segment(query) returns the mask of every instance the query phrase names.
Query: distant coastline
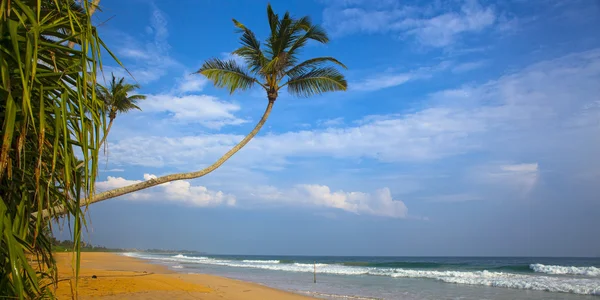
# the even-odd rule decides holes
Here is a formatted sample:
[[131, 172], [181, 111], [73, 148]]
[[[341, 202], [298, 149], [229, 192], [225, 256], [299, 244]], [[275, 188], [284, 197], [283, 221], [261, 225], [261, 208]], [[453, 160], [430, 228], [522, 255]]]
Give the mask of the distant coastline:
[[[199, 251], [193, 250], [186, 250], [164, 249], [149, 249], [127, 248], [111, 248], [99, 245], [94, 245], [90, 243], [82, 242], [81, 247], [81, 252], [113, 252], [117, 253], [122, 252], [136, 252], [145, 253], [168, 254], [177, 254], [200, 255], [206, 255], [207, 253]], [[52, 252], [68, 252], [73, 251], [74, 245], [73, 241], [69, 240], [65, 240], [61, 241], [54, 239], [52, 242]]]

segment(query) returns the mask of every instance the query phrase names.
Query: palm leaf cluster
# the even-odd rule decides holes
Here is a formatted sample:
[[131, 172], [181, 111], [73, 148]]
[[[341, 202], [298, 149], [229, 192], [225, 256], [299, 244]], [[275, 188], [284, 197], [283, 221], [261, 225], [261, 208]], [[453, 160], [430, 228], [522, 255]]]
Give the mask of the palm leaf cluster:
[[135, 90], [140, 88], [139, 84], [130, 84], [125, 82], [125, 78], [122, 77], [117, 79], [113, 74], [108, 88], [99, 84], [97, 92], [98, 96], [103, 102], [105, 106], [104, 109], [108, 113], [109, 119], [109, 124], [100, 143], [101, 146], [105, 141], [109, 133], [115, 119], [118, 113], [125, 113], [134, 109], [142, 110], [137, 105], [137, 101], [146, 99], [146, 96], [137, 94], [131, 95]]
[[293, 18], [288, 11], [281, 17], [273, 11], [272, 7], [268, 4], [267, 11], [267, 17], [270, 33], [264, 43], [264, 47], [253, 32], [234, 18], [233, 22], [241, 36], [240, 40], [241, 46], [232, 53], [242, 58], [245, 64], [240, 64], [233, 59], [225, 60], [214, 58], [207, 60], [198, 71], [214, 82], [217, 87], [226, 88], [232, 93], [238, 90], [246, 90], [258, 85], [264, 88], [270, 101], [276, 101], [279, 90], [285, 87], [290, 94], [297, 96], [306, 97], [332, 91], [344, 91], [347, 87], [347, 83], [344, 77], [334, 66], [345, 68], [344, 64], [332, 57], [319, 57], [306, 60], [301, 62], [299, 58], [302, 49], [311, 41], [323, 44], [329, 43], [329, 39], [325, 31], [319, 26], [312, 23], [309, 17]]
[[146, 99], [146, 96], [142, 95], [129, 95], [135, 91], [135, 90], [140, 88], [139, 84], [130, 84], [125, 82], [125, 77], [117, 78], [113, 75], [108, 88], [98, 84], [98, 97], [102, 99], [106, 106], [106, 110], [109, 114], [109, 120], [115, 120], [117, 113], [125, 113], [131, 110], [136, 109], [141, 110], [137, 105], [137, 101]]
[[40, 212], [58, 206], [66, 208], [72, 225], [77, 257], [76, 272], [79, 265], [79, 248], [82, 228], [85, 224], [79, 200], [94, 192], [94, 178], [97, 171], [99, 143], [106, 126], [103, 101], [96, 96], [96, 72], [100, 67], [101, 48], [105, 48], [92, 24], [88, 1], [58, 0], [1, 0], [0, 7], [0, 121], [1, 127], [0, 138], [0, 295], [10, 298], [37, 298], [51, 292], [46, 286], [56, 281], [56, 272], [47, 231], [49, 220], [36, 217]]

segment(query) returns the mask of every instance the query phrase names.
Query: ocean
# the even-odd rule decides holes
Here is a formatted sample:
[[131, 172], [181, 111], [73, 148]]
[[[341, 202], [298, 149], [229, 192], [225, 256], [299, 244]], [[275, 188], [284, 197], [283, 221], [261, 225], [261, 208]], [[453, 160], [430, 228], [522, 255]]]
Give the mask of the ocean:
[[[123, 253], [128, 256], [149, 260], [153, 263], [165, 265], [175, 271], [183, 273], [206, 273], [253, 282], [280, 289], [324, 299], [400, 299], [417, 300], [458, 299], [462, 300], [503, 299], [600, 299], [600, 258], [467, 257], [341, 257], [319, 256], [271, 256], [160, 254], [138, 253]], [[315, 266], [317, 283], [313, 283]]]

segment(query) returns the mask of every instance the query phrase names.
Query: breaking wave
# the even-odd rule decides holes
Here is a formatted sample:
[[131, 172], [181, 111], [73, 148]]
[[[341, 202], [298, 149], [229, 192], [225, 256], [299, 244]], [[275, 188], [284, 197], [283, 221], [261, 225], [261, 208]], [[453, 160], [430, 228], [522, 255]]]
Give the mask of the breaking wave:
[[[351, 264], [341, 263], [334, 263], [330, 264], [318, 263], [315, 271], [320, 274], [386, 276], [396, 278], [419, 278], [437, 280], [448, 283], [497, 287], [590, 295], [600, 295], [600, 282], [599, 278], [579, 277], [569, 277], [564, 275], [600, 276], [599, 268], [593, 267], [574, 267], [550, 266], [539, 264], [531, 264], [529, 272], [525, 274], [522, 266], [514, 266], [516, 271], [507, 271], [503, 269], [481, 270], [476, 271], [464, 270], [431, 270], [431, 265], [412, 265], [415, 269], [408, 267], [376, 267], [355, 263]], [[128, 254], [135, 257], [163, 261], [171, 261], [179, 264], [185, 263], [215, 265], [232, 267], [262, 269], [267, 270], [293, 272], [303, 272], [312, 273], [315, 267], [313, 263], [283, 262], [276, 260], [240, 260], [187, 256], [181, 254], [169, 257], [146, 256], [135, 254]]]
[[594, 267], [593, 266], [587, 267], [565, 266], [550, 265], [536, 264], [531, 264], [530, 267], [534, 272], [550, 274], [559, 275], [579, 275], [597, 277], [595, 276], [600, 276], [600, 268]]

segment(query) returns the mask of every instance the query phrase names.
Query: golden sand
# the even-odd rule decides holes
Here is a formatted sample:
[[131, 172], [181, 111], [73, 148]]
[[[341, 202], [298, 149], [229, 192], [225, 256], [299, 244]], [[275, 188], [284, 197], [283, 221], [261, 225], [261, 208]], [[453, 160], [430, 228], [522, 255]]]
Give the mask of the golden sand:
[[[174, 299], [204, 299], [208, 300], [219, 299], [274, 299], [289, 300], [312, 299], [307, 297], [266, 287], [261, 285], [211, 275], [199, 274], [184, 274], [176, 273], [163, 266], [150, 264], [141, 260], [112, 253], [94, 253], [86, 252], [81, 254], [81, 263], [78, 293], [78, 299]], [[71, 290], [75, 286], [71, 265], [72, 253], [56, 253], [55, 257], [58, 263], [59, 277], [59, 283], [56, 293], [57, 299], [73, 299]], [[93, 274], [97, 278], [92, 278]]]

